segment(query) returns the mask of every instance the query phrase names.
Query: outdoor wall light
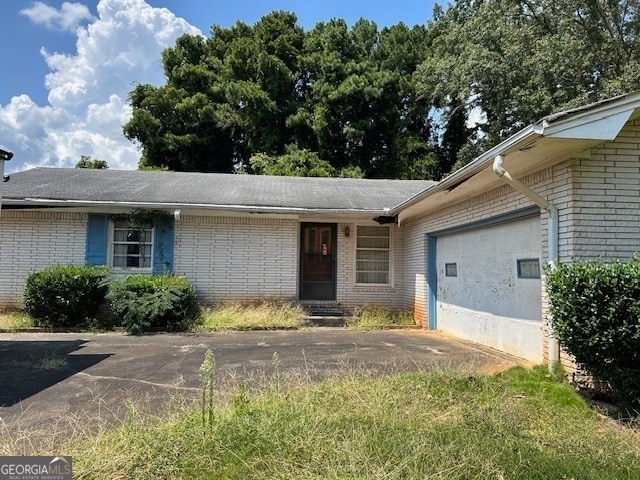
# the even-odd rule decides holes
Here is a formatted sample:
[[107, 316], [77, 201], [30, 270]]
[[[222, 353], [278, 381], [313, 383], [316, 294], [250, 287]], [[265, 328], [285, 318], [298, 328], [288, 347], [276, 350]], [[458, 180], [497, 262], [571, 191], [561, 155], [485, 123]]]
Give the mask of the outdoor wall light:
[[11, 160], [12, 156], [13, 158], [13, 153], [11, 152], [0, 149], [0, 160], [4, 160], [6, 161]]
[[349, 237], [350, 235], [350, 227], [348, 224], [346, 227], [345, 225], [344, 231], [344, 235], [345, 237]]

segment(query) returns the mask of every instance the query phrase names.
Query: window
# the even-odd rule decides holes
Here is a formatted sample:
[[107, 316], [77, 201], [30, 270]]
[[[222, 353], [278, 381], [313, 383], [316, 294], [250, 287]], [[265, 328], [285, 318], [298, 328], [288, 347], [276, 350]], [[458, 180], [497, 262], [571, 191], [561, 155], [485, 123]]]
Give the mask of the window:
[[457, 263], [446, 263], [445, 266], [445, 275], [448, 277], [457, 277]]
[[111, 267], [118, 269], [126, 269], [130, 268], [145, 269], [151, 269], [152, 265], [153, 226], [132, 226], [128, 220], [115, 220], [113, 226], [111, 248]]
[[517, 259], [517, 272], [518, 278], [525, 279], [540, 279], [540, 263], [539, 259]]
[[386, 226], [358, 226], [357, 231], [356, 254], [356, 283], [363, 284], [390, 284], [390, 228]]

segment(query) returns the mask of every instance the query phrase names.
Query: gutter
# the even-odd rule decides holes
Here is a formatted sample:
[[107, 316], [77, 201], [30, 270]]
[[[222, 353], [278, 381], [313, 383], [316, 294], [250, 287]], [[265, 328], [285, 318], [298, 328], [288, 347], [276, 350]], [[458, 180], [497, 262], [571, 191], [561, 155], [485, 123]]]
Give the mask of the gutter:
[[[559, 215], [557, 207], [541, 196], [526, 185], [511, 176], [511, 174], [502, 167], [504, 158], [502, 154], [495, 155], [493, 163], [493, 170], [495, 174], [502, 178], [510, 185], [541, 208], [548, 212], [548, 260], [550, 268], [553, 269], [557, 267], [559, 244]], [[560, 352], [558, 341], [554, 336], [551, 327], [549, 327], [548, 336], [549, 364], [549, 368], [553, 369], [555, 365], [559, 362]]]
[[453, 173], [438, 183], [420, 192], [392, 208], [387, 215], [397, 215], [406, 208], [438, 192], [447, 190], [456, 185], [485, 170], [493, 161], [496, 155], [501, 154], [512, 149], [517, 145], [543, 135], [544, 127], [539, 125], [530, 125], [489, 150], [470, 163]]
[[11, 152], [0, 149], [0, 212], [2, 207], [2, 184], [9, 180], [9, 176], [4, 176], [4, 167], [5, 161], [9, 161], [13, 157], [13, 153]]
[[386, 208], [382, 209], [316, 209], [300, 207], [286, 207], [251, 205], [197, 204], [165, 203], [132, 202], [110, 201], [66, 200], [28, 197], [23, 199], [7, 199], [8, 204], [19, 206], [31, 206], [35, 208], [42, 206], [68, 208], [97, 207], [114, 208], [114, 207], [127, 208], [162, 209], [196, 209], [213, 209], [224, 212], [240, 212], [254, 214], [291, 214], [295, 215], [306, 214], [320, 215], [324, 214], [343, 215], [388, 216], [390, 209]]

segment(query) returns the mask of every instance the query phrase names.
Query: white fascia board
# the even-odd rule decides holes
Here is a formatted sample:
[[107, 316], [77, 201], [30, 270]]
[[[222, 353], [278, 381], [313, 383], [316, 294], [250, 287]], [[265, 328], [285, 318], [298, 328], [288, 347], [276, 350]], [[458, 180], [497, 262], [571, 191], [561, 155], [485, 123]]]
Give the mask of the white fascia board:
[[342, 215], [362, 215], [385, 216], [389, 215], [389, 209], [370, 210], [366, 209], [317, 209], [286, 207], [238, 205], [190, 204], [174, 203], [158, 203], [102, 201], [68, 200], [37, 198], [26, 198], [24, 199], [7, 199], [6, 205], [45, 207], [69, 207], [102, 208], [120, 208], [165, 209], [181, 209], [206, 210], [235, 213], [270, 214], [293, 214], [298, 215], [303, 214], [312, 215], [325, 214]]
[[438, 183], [422, 191], [405, 201], [391, 209], [388, 215], [396, 215], [406, 208], [436, 193], [447, 189], [462, 182], [480, 172], [493, 164], [495, 156], [513, 149], [517, 145], [530, 141], [542, 135], [544, 130], [542, 126], [536, 125], [530, 125], [502, 142], [486, 152], [465, 166], [450, 175]]
[[555, 122], [545, 127], [544, 132], [545, 136], [551, 138], [578, 139], [587, 139], [594, 140], [611, 141], [616, 138], [635, 110], [635, 107], [621, 111], [612, 113], [593, 112], [586, 116], [583, 116], [579, 119]]
[[616, 138], [622, 128], [640, 106], [640, 91], [607, 101], [600, 105], [570, 114], [565, 118], [550, 122], [543, 122], [544, 135], [548, 137], [561, 138], [604, 140], [612, 140]]

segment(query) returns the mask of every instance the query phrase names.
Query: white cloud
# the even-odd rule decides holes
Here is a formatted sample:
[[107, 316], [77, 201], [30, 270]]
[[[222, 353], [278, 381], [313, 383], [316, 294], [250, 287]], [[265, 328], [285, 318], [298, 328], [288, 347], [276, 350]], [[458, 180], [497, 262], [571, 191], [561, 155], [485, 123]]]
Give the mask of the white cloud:
[[127, 96], [136, 83], [164, 84], [160, 53], [183, 33], [200, 34], [200, 31], [166, 9], [153, 8], [142, 0], [100, 0], [97, 7], [98, 16], [86, 27], [77, 27], [76, 53], [72, 54], [50, 53], [44, 48], [42, 54], [50, 70], [45, 79], [49, 105], [43, 106], [37, 105], [26, 95], [14, 97], [9, 104], [0, 107], [0, 134], [4, 141], [12, 146], [16, 155], [6, 168], [13, 170], [38, 166], [73, 167], [83, 154], [107, 161], [111, 168], [136, 169], [139, 157], [138, 149], [122, 135], [122, 125], [130, 118], [131, 110], [127, 103]]
[[42, 2], [34, 2], [31, 7], [20, 10], [19, 13], [27, 17], [35, 23], [44, 25], [48, 28], [73, 32], [82, 22], [94, 19], [86, 5], [78, 3], [63, 2], [60, 11]]

